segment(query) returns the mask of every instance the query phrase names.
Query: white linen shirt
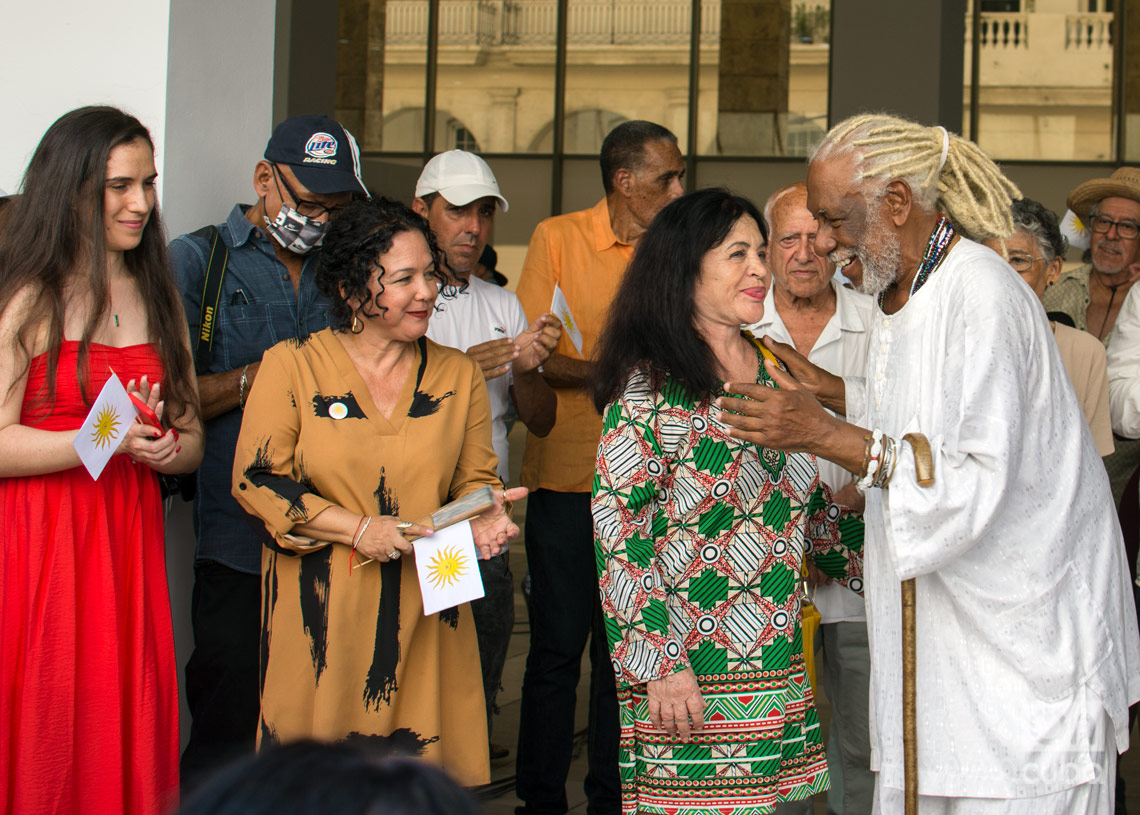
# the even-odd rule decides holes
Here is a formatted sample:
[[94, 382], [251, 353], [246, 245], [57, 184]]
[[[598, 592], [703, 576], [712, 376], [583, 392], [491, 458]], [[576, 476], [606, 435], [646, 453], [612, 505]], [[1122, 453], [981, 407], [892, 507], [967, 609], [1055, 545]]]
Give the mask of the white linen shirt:
[[1140, 293], [1140, 287], [1132, 286], [1125, 298], [1118, 315], [1107, 348], [1107, 369], [1109, 385], [1109, 397], [1112, 428], [1120, 436], [1131, 439], [1140, 438]]
[[[874, 306], [872, 298], [848, 288], [833, 278], [830, 283], [836, 294], [836, 310], [807, 355], [810, 362], [837, 376], [862, 376], [865, 366]], [[812, 601], [821, 615], [821, 623], [854, 622], [866, 620], [863, 598], [839, 583], [818, 586], [813, 592]], [[776, 307], [774, 295], [771, 288], [764, 301], [764, 314], [761, 320], [749, 328], [756, 337], [767, 335], [780, 342], [796, 346]], [[853, 476], [838, 465], [824, 459], [817, 459], [820, 477], [835, 492], [849, 484]]]
[[865, 385], [848, 379], [848, 414], [900, 440], [908, 432], [925, 433], [932, 447], [935, 482], [929, 489], [917, 486], [913, 450], [904, 442], [890, 488], [867, 490], [865, 579], [870, 646], [872, 767], [885, 787], [903, 789], [900, 581], [916, 577], [918, 784], [923, 795], [1010, 798], [1044, 795], [1091, 781], [1100, 762], [1088, 745], [1100, 709], [1111, 717], [1119, 750], [1128, 745], [1128, 704], [1140, 698], [1140, 642], [1121, 535], [1105, 471], [1038, 300], [995, 253], [964, 239], [951, 249], [942, 265], [898, 313], [886, 316], [876, 305]]
[[[434, 312], [430, 318], [427, 336], [438, 344], [466, 351], [471, 347], [491, 340], [513, 338], [525, 331], [529, 325], [521, 304], [514, 293], [472, 275], [469, 279], [469, 285], [453, 297], [444, 295], [442, 291], [437, 298]], [[505, 487], [509, 478], [509, 450], [506, 418], [512, 407], [509, 389], [512, 382], [512, 372], [487, 382], [492, 414], [493, 447], [499, 460], [497, 471]]]

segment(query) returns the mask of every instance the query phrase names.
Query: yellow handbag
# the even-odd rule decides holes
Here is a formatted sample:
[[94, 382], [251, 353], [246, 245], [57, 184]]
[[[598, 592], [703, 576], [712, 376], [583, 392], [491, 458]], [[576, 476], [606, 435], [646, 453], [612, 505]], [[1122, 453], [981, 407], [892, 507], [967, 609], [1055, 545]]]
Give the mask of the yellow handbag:
[[805, 668], [814, 693], [817, 687], [815, 668], [814, 644], [821, 622], [821, 614], [807, 597], [805, 589], [801, 605], [801, 618], [802, 640], [805, 664]]

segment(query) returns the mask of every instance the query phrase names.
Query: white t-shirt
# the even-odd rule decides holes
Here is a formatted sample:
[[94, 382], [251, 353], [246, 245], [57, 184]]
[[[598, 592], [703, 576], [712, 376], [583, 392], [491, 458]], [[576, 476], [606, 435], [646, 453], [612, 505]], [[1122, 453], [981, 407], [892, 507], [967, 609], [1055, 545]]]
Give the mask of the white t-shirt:
[[[435, 311], [430, 320], [427, 336], [436, 343], [465, 351], [473, 346], [496, 339], [514, 338], [530, 326], [516, 294], [471, 275], [467, 287], [453, 297], [447, 297], [441, 292], [435, 303]], [[493, 424], [493, 447], [499, 459], [498, 473], [505, 486], [509, 477], [509, 450], [505, 417], [511, 409], [510, 389], [512, 373], [487, 381]]]
[[[808, 354], [808, 360], [828, 372], [841, 376], [862, 376], [865, 368], [874, 305], [873, 298], [845, 287], [833, 280], [831, 284], [837, 296], [836, 310]], [[812, 599], [824, 623], [865, 621], [864, 599], [842, 585], [836, 583], [816, 587]], [[773, 290], [766, 295], [764, 316], [750, 329], [757, 338], [766, 334], [778, 341], [794, 346], [791, 336], [776, 309]], [[851, 482], [851, 474], [830, 461], [818, 459], [820, 478], [835, 492]]]

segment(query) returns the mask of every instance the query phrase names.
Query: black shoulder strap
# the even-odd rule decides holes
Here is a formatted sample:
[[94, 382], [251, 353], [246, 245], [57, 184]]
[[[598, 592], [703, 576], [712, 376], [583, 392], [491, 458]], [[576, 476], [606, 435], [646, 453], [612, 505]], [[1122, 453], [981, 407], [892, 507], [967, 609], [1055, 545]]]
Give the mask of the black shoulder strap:
[[198, 374], [205, 373], [212, 359], [212, 348], [222, 283], [228, 258], [228, 248], [222, 240], [216, 227], [210, 225], [191, 234], [208, 239], [211, 244], [201, 300], [201, 311], [199, 331], [195, 344], [195, 369]]

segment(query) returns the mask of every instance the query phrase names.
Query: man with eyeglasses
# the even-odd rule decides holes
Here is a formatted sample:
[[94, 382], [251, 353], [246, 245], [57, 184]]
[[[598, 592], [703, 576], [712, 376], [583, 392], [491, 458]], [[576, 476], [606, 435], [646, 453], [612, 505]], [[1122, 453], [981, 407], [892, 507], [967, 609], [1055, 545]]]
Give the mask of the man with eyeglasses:
[[[326, 116], [308, 115], [289, 118], [276, 128], [252, 174], [257, 203], [235, 205], [225, 222], [175, 239], [168, 249], [190, 328], [206, 434], [205, 454], [198, 473], [194, 512], [197, 543], [192, 609], [195, 648], [186, 668], [186, 692], [192, 719], [190, 738], [181, 763], [183, 790], [190, 790], [220, 764], [254, 750], [259, 718], [259, 673], [261, 524], [252, 525], [230, 493], [234, 451], [246, 401], [264, 351], [280, 341], [305, 337], [328, 326], [328, 303], [314, 283], [318, 253], [331, 219], [357, 195], [369, 195], [361, 178], [359, 151], [351, 133]], [[224, 269], [210, 259], [225, 255]]]
[[1068, 314], [1077, 329], [1088, 331], [1107, 345], [1117, 315], [1128, 291], [1140, 275], [1140, 169], [1123, 167], [1107, 179], [1092, 179], [1072, 190], [1067, 205], [1091, 231], [1091, 246], [1085, 265], [1063, 274], [1057, 282], [1046, 291], [1043, 301], [1047, 311]]
[[[1062, 274], [1056, 283], [1045, 290], [1042, 299], [1046, 312], [1068, 315], [1075, 328], [1086, 331], [1099, 339], [1106, 348], [1111, 363], [1114, 353], [1114, 325], [1130, 290], [1140, 275], [1140, 168], [1121, 167], [1108, 178], [1092, 179], [1077, 186], [1069, 195], [1067, 205], [1090, 230], [1091, 244], [1083, 265]], [[1114, 501], [1119, 504], [1126, 485], [1140, 462], [1140, 442], [1117, 437], [1114, 452], [1103, 459], [1109, 475]]]

